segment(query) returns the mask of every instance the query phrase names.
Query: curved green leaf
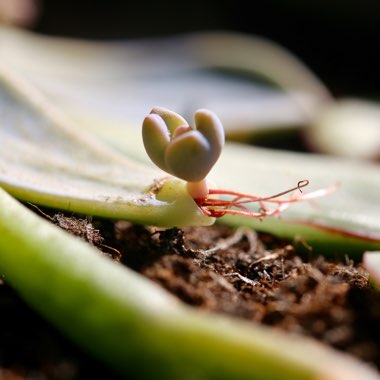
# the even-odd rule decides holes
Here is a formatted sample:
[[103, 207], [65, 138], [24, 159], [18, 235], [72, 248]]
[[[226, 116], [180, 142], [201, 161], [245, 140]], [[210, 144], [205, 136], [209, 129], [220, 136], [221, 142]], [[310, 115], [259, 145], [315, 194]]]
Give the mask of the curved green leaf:
[[21, 199], [53, 207], [89, 214], [113, 218], [122, 218], [141, 223], [163, 225], [190, 225], [194, 224], [207, 225], [212, 224], [213, 220], [204, 216], [187, 193], [184, 183], [173, 178], [164, 180], [162, 186], [157, 186], [156, 182], [162, 180], [166, 174], [129, 160], [87, 134], [83, 133], [33, 87], [5, 67], [0, 65], [0, 186]]
[[214, 379], [321, 380], [354, 380], [359, 379], [374, 380], [380, 378], [376, 372], [362, 363], [308, 339], [233, 319], [197, 311], [178, 302], [165, 291], [141, 276], [103, 256], [91, 246], [68, 234], [32, 213], [0, 189], [0, 269], [5, 278], [23, 297], [31, 305], [73, 340], [129, 377], [136, 379], [150, 379], [157, 376], [167, 379]]
[[274, 233], [275, 235], [297, 240], [317, 250], [332, 254], [343, 253], [361, 254], [365, 249], [380, 249], [380, 177], [380, 166], [365, 161], [353, 160], [317, 155], [268, 150], [229, 143], [226, 147], [212, 174], [220, 187], [267, 196], [294, 186], [301, 180], [308, 179], [311, 184], [303, 191], [308, 192], [337, 184], [336, 192], [312, 201], [293, 204], [278, 218], [268, 218], [262, 221], [249, 218], [230, 216], [223, 217], [222, 221], [235, 225], [248, 225], [260, 230]]

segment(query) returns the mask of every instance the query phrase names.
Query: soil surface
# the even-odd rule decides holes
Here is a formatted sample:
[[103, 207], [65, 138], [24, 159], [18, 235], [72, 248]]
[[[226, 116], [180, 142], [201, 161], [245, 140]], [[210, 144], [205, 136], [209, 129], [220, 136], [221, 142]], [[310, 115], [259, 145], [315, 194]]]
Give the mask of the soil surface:
[[[314, 337], [340, 350], [347, 352], [380, 368], [380, 333], [377, 327], [380, 323], [380, 296], [368, 283], [368, 274], [358, 265], [346, 258], [336, 261], [314, 256], [311, 250], [307, 255], [299, 256], [291, 243], [248, 229], [235, 229], [220, 225], [209, 227], [161, 229], [134, 225], [127, 222], [83, 219], [34, 208], [37, 212], [69, 232], [89, 242], [121, 265], [127, 265], [162, 286], [187, 304], [206, 310], [223, 313], [286, 330]], [[3, 280], [0, 284], [0, 379], [61, 379], [68, 380], [94, 378], [107, 378], [118, 379], [117, 375], [81, 351], [29, 308]]]

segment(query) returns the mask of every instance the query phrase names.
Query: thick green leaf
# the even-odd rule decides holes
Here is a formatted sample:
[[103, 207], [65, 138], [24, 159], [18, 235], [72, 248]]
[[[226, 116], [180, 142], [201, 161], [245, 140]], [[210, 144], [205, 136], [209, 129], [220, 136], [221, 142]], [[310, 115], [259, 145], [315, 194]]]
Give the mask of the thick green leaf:
[[178, 302], [165, 291], [141, 276], [103, 256], [91, 246], [68, 234], [32, 213], [0, 189], [0, 268], [7, 281], [23, 296], [25, 300], [72, 339], [102, 360], [108, 363], [129, 377], [136, 379], [149, 379], [156, 377], [167, 379], [213, 379], [322, 380], [374, 380], [379, 378], [377, 373], [362, 363], [317, 343], [310, 339], [284, 333], [250, 323], [197, 311]]
[[284, 237], [294, 239], [326, 254], [346, 253], [360, 254], [366, 249], [378, 249], [380, 245], [380, 166], [365, 161], [353, 160], [316, 155], [278, 151], [250, 147], [237, 144], [228, 144], [212, 174], [220, 187], [264, 195], [270, 195], [294, 186], [301, 180], [308, 179], [311, 184], [303, 190], [306, 192], [337, 185], [336, 192], [310, 202], [294, 204], [278, 219], [270, 217], [262, 221], [235, 216], [223, 217], [223, 221], [236, 225], [246, 225]]
[[6, 68], [0, 65], [0, 186], [21, 199], [53, 207], [84, 213], [113, 218], [122, 218], [142, 223], [162, 225], [190, 225], [194, 224], [207, 225], [212, 224], [213, 220], [204, 216], [187, 193], [183, 182], [173, 178], [166, 181], [163, 187], [153, 190], [156, 186], [155, 182], [163, 178], [166, 174], [129, 160], [81, 131], [33, 87]]

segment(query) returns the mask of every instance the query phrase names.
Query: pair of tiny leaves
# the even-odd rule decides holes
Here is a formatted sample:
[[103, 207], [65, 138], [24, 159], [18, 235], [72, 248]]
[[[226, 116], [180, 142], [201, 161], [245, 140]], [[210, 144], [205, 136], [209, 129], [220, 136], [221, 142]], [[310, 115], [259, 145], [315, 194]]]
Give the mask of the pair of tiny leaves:
[[149, 115], [144, 119], [142, 132], [145, 149], [150, 158], [159, 168], [172, 175], [189, 182], [198, 182], [204, 179], [217, 161], [223, 148], [225, 139], [223, 127], [218, 117], [211, 111], [204, 109], [197, 110], [194, 116], [195, 127], [190, 126], [184, 118], [178, 114], [165, 108], [159, 107], [154, 107]]

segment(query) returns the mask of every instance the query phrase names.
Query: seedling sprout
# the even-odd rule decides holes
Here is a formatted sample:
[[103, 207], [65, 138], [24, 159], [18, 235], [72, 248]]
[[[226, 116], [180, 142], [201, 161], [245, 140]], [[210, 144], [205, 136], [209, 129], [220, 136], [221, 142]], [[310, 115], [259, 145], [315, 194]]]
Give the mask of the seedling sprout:
[[[211, 217], [221, 217], [226, 214], [246, 216], [260, 219], [269, 216], [278, 216], [289, 207], [292, 203], [309, 200], [324, 196], [335, 190], [334, 186], [309, 193], [305, 193], [301, 190], [309, 184], [309, 180], [301, 180], [294, 187], [270, 196], [242, 193], [237, 191], [214, 188], [210, 188], [206, 177], [220, 156], [225, 140], [224, 131], [221, 121], [212, 111], [204, 109], [197, 110], [194, 117], [194, 127], [189, 125], [185, 119], [177, 113], [161, 107], [154, 107], [149, 115], [144, 119], [142, 132], [145, 149], [151, 160], [162, 170], [187, 182], [187, 190], [204, 214]], [[246, 207], [245, 204], [254, 202], [259, 206], [257, 211], [253, 211]], [[219, 196], [227, 196], [232, 199], [219, 199]], [[293, 193], [286, 198], [282, 196]]]

